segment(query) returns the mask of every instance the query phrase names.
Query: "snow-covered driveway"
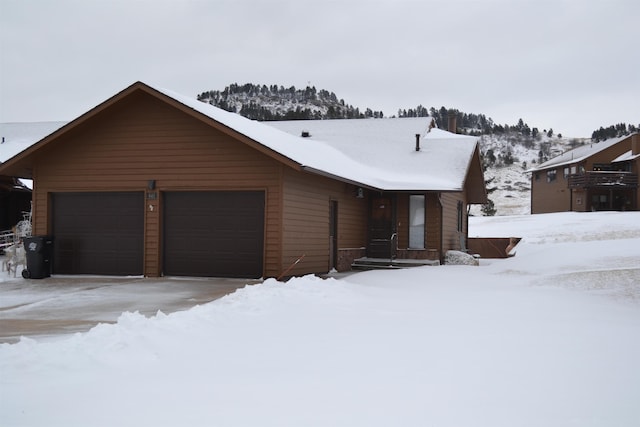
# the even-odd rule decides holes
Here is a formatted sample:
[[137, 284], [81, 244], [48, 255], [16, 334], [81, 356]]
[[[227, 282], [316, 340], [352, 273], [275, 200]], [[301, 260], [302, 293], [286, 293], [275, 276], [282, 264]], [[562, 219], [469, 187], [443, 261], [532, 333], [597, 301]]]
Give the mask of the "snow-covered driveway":
[[41, 338], [83, 331], [87, 331], [98, 323], [114, 323], [123, 312], [138, 312], [149, 317], [160, 311], [166, 314], [190, 308], [196, 305], [206, 303], [233, 292], [249, 283], [258, 282], [245, 279], [198, 278], [194, 279], [164, 278], [153, 279], [137, 278], [130, 278], [59, 276], [38, 280], [26, 280], [20, 277], [14, 278], [3, 271], [0, 275], [0, 342], [15, 342], [22, 336]]

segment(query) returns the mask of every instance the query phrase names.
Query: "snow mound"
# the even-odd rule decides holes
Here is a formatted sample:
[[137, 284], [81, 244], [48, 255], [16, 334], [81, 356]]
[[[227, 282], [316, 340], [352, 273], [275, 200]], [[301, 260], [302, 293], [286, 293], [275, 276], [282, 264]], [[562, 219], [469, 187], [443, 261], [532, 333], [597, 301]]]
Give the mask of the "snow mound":
[[460, 251], [451, 250], [446, 252], [445, 257], [445, 265], [465, 265], [478, 266], [479, 264], [478, 259], [471, 255]]

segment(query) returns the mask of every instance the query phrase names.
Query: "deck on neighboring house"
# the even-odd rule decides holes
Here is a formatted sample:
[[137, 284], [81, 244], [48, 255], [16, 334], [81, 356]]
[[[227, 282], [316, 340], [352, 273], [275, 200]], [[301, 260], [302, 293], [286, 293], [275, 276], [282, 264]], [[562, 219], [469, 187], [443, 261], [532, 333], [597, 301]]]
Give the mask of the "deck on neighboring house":
[[630, 172], [612, 171], [592, 171], [579, 174], [568, 175], [568, 184], [569, 188], [608, 188], [613, 186], [617, 187], [638, 188], [638, 175]]

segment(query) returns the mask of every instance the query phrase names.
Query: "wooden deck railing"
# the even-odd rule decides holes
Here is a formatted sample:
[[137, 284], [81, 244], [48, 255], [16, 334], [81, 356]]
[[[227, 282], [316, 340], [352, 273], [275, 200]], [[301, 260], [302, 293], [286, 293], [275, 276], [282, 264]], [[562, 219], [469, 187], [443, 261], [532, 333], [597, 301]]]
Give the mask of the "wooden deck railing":
[[622, 172], [618, 171], [614, 172], [610, 171], [593, 171], [579, 174], [573, 174], [568, 176], [568, 187], [573, 188], [611, 187], [617, 187], [638, 188], [638, 175], [627, 172]]
[[3, 230], [5, 231], [0, 231], [0, 250], [13, 245], [19, 241], [19, 239], [15, 233], [11, 230]]

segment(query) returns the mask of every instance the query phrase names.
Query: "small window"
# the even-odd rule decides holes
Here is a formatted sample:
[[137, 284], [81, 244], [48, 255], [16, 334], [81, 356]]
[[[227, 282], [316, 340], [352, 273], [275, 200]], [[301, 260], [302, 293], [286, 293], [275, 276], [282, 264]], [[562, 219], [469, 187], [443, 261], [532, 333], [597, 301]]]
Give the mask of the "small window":
[[555, 170], [551, 170], [547, 171], [547, 182], [549, 183], [555, 181], [557, 176], [557, 170], [553, 169]]
[[593, 166], [593, 171], [610, 171], [613, 169], [611, 164], [597, 163], [596, 162]]
[[565, 167], [563, 173], [563, 178], [566, 179], [569, 175], [569, 168], [567, 167]]

